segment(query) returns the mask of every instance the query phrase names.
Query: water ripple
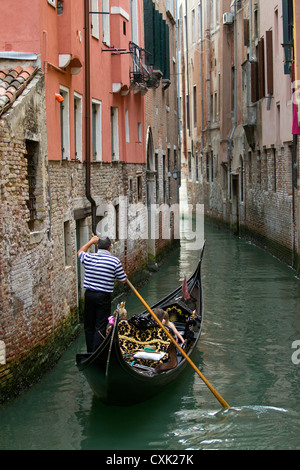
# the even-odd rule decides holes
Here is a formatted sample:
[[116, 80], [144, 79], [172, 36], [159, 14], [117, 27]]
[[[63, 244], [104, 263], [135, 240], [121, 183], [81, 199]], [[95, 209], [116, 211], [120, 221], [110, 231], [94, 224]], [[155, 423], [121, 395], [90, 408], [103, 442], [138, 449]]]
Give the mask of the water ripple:
[[299, 434], [299, 421], [300, 413], [281, 408], [270, 406], [257, 406], [244, 406], [233, 409], [217, 411], [211, 410], [199, 410], [198, 413], [193, 409], [176, 412], [176, 428], [164, 436], [170, 448], [192, 450], [221, 450], [230, 449], [251, 450], [278, 449], [300, 449]]

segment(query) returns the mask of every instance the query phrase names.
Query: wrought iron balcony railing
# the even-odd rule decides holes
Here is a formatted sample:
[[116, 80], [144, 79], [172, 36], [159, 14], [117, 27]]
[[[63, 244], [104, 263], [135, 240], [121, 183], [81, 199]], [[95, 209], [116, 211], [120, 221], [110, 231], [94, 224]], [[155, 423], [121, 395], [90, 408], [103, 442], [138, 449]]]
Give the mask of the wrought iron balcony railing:
[[161, 76], [161, 73], [151, 69], [146, 65], [148, 52], [144, 49], [132, 42], [129, 43], [129, 48], [132, 58], [132, 69], [130, 69], [130, 81], [144, 87], [149, 88], [158, 88]]

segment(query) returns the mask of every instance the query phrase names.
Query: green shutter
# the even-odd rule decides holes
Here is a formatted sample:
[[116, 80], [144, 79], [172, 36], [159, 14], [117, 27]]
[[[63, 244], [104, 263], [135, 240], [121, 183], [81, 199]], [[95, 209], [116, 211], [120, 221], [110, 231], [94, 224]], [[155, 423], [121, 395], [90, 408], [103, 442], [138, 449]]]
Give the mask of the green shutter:
[[145, 48], [147, 52], [147, 65], [154, 65], [154, 33], [153, 35], [154, 29], [154, 12], [155, 8], [152, 0], [144, 0], [144, 32], [145, 44]]
[[155, 3], [151, 0], [144, 0], [144, 27], [145, 49], [150, 55], [147, 61], [147, 65], [151, 65], [155, 69], [161, 70], [163, 74], [163, 78], [170, 79], [170, 64], [169, 41], [169, 28], [161, 13], [155, 9]]
[[154, 67], [161, 70], [162, 59], [161, 56], [161, 32], [162, 34], [161, 27], [161, 19], [162, 15], [156, 10], [155, 9], [154, 16]]
[[170, 79], [170, 61], [169, 42], [169, 27], [166, 23], [165, 30], [165, 43], [164, 47], [165, 51], [165, 69], [164, 78], [166, 79]]
[[291, 61], [292, 57], [292, 52], [293, 38], [292, 34], [293, 22], [293, 7], [292, 0], [282, 0], [282, 6], [283, 28], [283, 32], [284, 54], [285, 55], [284, 72], [286, 74], [290, 74]]

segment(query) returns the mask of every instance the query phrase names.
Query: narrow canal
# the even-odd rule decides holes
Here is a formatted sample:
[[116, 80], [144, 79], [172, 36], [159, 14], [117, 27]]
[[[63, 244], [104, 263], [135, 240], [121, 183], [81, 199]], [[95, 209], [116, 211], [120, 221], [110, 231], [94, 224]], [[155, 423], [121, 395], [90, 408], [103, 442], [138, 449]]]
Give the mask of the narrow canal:
[[[85, 380], [75, 368], [75, 353], [85, 347], [83, 334], [74, 342], [55, 367], [41, 381], [11, 403], [0, 405], [0, 449], [61, 449], [140, 450], [261, 449], [300, 449], [300, 372], [299, 353], [291, 346], [300, 345], [300, 281], [291, 269], [256, 247], [231, 235], [205, 226], [206, 245], [202, 271], [204, 288], [205, 312], [203, 332], [194, 361], [205, 376], [221, 395], [235, 410], [224, 410], [196, 373], [190, 367], [176, 386], [143, 404], [128, 408], [109, 407], [100, 403], [94, 398]], [[177, 286], [183, 274], [190, 275], [197, 264], [198, 252], [183, 249], [171, 256], [163, 267], [140, 292], [147, 302], [152, 304]], [[142, 310], [138, 299], [131, 295], [126, 304], [130, 316]]]

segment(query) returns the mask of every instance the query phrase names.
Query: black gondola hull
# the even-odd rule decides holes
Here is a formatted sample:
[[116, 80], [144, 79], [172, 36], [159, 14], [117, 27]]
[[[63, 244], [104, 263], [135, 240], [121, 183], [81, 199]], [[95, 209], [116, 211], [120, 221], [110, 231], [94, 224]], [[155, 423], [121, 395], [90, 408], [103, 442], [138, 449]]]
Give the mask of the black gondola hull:
[[[103, 343], [93, 354], [76, 354], [76, 364], [79, 370], [84, 374], [94, 394], [103, 402], [110, 405], [129, 406], [146, 400], [161, 392], [167, 387], [176, 381], [189, 364], [186, 359], [182, 358], [176, 367], [159, 374], [148, 375], [137, 370], [124, 360], [122, 353], [119, 346], [118, 335], [118, 322], [116, 322]], [[186, 352], [191, 359], [200, 337], [203, 319], [203, 297], [201, 279], [201, 263], [203, 255], [204, 246], [203, 246], [199, 263], [193, 275], [187, 283], [191, 298], [189, 301], [185, 302], [182, 298], [181, 286], [151, 308], [159, 307], [165, 309], [170, 305], [176, 303], [176, 299], [181, 298], [179, 301], [190, 311], [196, 310], [196, 324], [193, 343]], [[141, 315], [145, 315], [144, 311]]]

